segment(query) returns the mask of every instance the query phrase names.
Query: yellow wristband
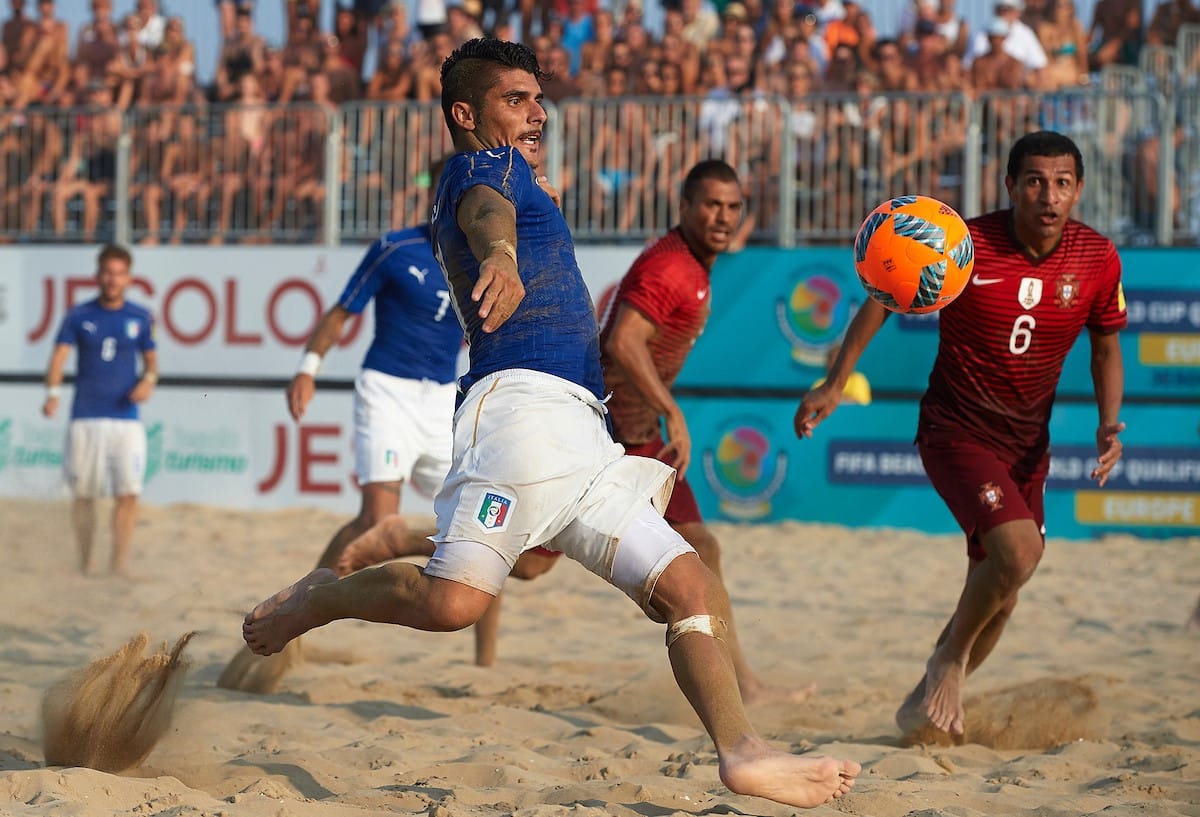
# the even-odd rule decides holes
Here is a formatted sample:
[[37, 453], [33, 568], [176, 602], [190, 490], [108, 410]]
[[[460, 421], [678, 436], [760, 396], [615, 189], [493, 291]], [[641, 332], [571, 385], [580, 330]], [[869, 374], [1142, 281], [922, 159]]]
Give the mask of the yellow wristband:
[[498, 248], [502, 252], [510, 257], [514, 263], [517, 264], [517, 254], [515, 246], [511, 242], [506, 239], [499, 239], [489, 243], [488, 247], [490, 256], [492, 250]]
[[156, 372], [152, 371], [148, 371], [143, 374], [141, 379], [146, 382], [152, 384], [156, 384], [158, 380], [158, 376]]

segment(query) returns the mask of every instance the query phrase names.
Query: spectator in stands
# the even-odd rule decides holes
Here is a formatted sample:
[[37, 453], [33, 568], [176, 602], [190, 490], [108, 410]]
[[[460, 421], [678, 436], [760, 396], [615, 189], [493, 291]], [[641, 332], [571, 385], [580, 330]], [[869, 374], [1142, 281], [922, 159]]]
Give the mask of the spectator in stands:
[[357, 14], [353, 6], [338, 3], [335, 7], [332, 34], [337, 37], [340, 45], [340, 54], [349, 64], [361, 84], [363, 76], [364, 61], [368, 45], [367, 30], [368, 26], [364, 15]]
[[986, 50], [972, 62], [969, 75], [971, 87], [977, 92], [985, 92], [991, 90], [1018, 90], [1026, 87], [1024, 66], [1004, 48], [1011, 31], [1011, 21], [997, 16], [989, 24], [983, 33], [986, 38]]
[[[271, 161], [269, 140], [272, 118], [255, 74], [245, 73], [239, 80], [239, 93], [235, 104], [225, 111], [222, 135], [218, 153], [219, 173], [214, 186], [220, 195], [217, 229], [212, 234], [210, 243], [221, 244], [232, 226], [247, 230], [265, 222], [265, 203], [269, 192]], [[240, 199], [244, 203], [240, 213], [235, 214], [235, 208]], [[235, 215], [243, 216], [235, 220]]]
[[871, 53], [871, 63], [880, 81], [881, 91], [895, 93], [909, 93], [919, 90], [917, 78], [914, 72], [910, 71], [900, 44], [897, 40], [890, 38], [883, 38], [876, 41]]
[[69, 203], [77, 198], [82, 199], [83, 211], [81, 233], [86, 242], [95, 241], [100, 215], [105, 201], [111, 199], [116, 171], [117, 144], [121, 131], [121, 114], [115, 107], [112, 91], [102, 79], [90, 81], [89, 113], [78, 118], [66, 156], [58, 171], [57, 181], [52, 190], [52, 217], [55, 236], [62, 237], [66, 235]]
[[[595, 226], [626, 232], [635, 224], [644, 204], [643, 199], [652, 165], [651, 135], [643, 106], [637, 103], [620, 101], [606, 106], [590, 134], [590, 159], [588, 165], [594, 174], [590, 186], [592, 192], [589, 213]], [[629, 75], [625, 69], [614, 65], [605, 72], [605, 97], [616, 101], [629, 95]]]
[[[993, 5], [995, 17], [1007, 23], [1008, 33], [1003, 43], [1003, 50], [1023, 65], [1026, 73], [1025, 86], [1036, 90], [1044, 86], [1043, 74], [1048, 64], [1046, 54], [1035, 32], [1019, 19], [1023, 6], [1022, 0], [1000, 0]], [[965, 61], [968, 66], [981, 55], [991, 51], [992, 31], [999, 30], [999, 26], [993, 26], [987, 31], [978, 32], [972, 41]]]
[[[322, 36], [322, 62], [318, 71], [312, 74], [321, 74], [326, 78], [330, 97], [335, 105], [360, 99], [362, 95], [362, 86], [361, 75], [342, 51], [340, 39], [334, 33]], [[310, 98], [316, 102], [316, 96], [310, 92]]]
[[843, 44], [855, 50], [860, 65], [868, 62], [871, 49], [877, 37], [874, 27], [869, 15], [863, 10], [858, 0], [843, 0], [844, 13], [841, 19], [831, 20], [825, 27], [824, 38], [831, 51]]
[[109, 67], [120, 51], [120, 42], [116, 26], [112, 18], [111, 0], [93, 0], [91, 5], [93, 16], [91, 20], [81, 26], [78, 33], [75, 50], [75, 61], [87, 68], [89, 81], [95, 80], [106, 81]]
[[720, 25], [720, 21], [714, 9], [702, 0], [681, 0], [680, 7], [681, 28], [679, 32], [684, 40], [691, 43], [702, 52], [707, 49], [708, 45], [716, 35]]
[[253, 0], [216, 0], [220, 36], [223, 42], [233, 36], [237, 28], [237, 15], [240, 10], [245, 9], [249, 12], [253, 9]]
[[445, 33], [448, 23], [448, 14], [445, 0], [417, 0], [416, 7], [416, 15], [417, 27], [423, 39], [428, 41], [436, 34]]
[[311, 101], [315, 107], [290, 112], [273, 120], [269, 128], [270, 186], [270, 214], [260, 223], [261, 239], [269, 243], [271, 233], [277, 229], [298, 238], [315, 228], [319, 229], [315, 240], [320, 240], [319, 230], [325, 193], [325, 144], [328, 133], [329, 114], [337, 109], [332, 94], [332, 85], [326, 72], [316, 72], [310, 77]]
[[461, 4], [449, 6], [447, 10], [447, 24], [446, 28], [451, 40], [455, 47], [475, 38], [484, 37], [484, 32], [480, 23], [482, 8], [481, 0], [462, 0]]
[[4, 23], [0, 35], [3, 54], [6, 59], [2, 73], [9, 78], [23, 74], [33, 53], [38, 38], [38, 24], [26, 15], [26, 0], [11, 0], [12, 15]]
[[996, 16], [983, 32], [987, 36], [988, 50], [975, 59], [970, 67], [969, 76], [970, 84], [977, 97], [985, 96], [982, 120], [983, 148], [981, 180], [983, 200], [987, 207], [998, 201], [999, 187], [1002, 175], [1003, 146], [1009, 144], [1025, 130], [1023, 124], [1027, 99], [1004, 94], [987, 96], [988, 91], [1012, 92], [1026, 88], [1027, 72], [1022, 64], [1005, 49], [1005, 42], [1011, 31], [1011, 21]]
[[402, 102], [408, 100], [411, 96], [413, 85], [413, 76], [405, 57], [405, 49], [400, 41], [388, 40], [384, 46], [375, 71], [369, 81], [366, 92], [366, 99], [377, 102]]
[[1184, 25], [1193, 25], [1200, 24], [1200, 10], [1189, 0], [1162, 0], [1155, 8], [1146, 31], [1146, 42], [1152, 45], [1175, 46], [1179, 30]]
[[163, 42], [167, 20], [160, 12], [158, 0], [137, 0], [136, 9], [136, 15], [141, 24], [137, 35], [139, 43], [152, 52], [158, 48]]
[[568, 98], [577, 97], [581, 95], [580, 85], [576, 80], [570, 66], [570, 56], [566, 48], [561, 45], [555, 45], [550, 48], [546, 63], [541, 63], [550, 74], [549, 78], [541, 82], [543, 92], [546, 98], [556, 103]]
[[223, 41], [215, 79], [217, 101], [224, 102], [234, 100], [239, 92], [242, 78], [247, 75], [260, 73], [263, 67], [265, 42], [254, 30], [251, 8], [246, 5], [239, 5], [234, 12], [234, 27], [232, 33]]
[[[170, 140], [164, 148], [161, 178], [169, 191], [173, 214], [170, 243], [180, 244], [186, 235], [200, 232], [207, 226], [213, 179], [217, 176], [217, 156], [215, 146], [208, 134], [208, 127], [198, 127], [196, 113], [187, 110], [177, 118]], [[192, 224], [198, 225], [196, 231], [191, 228]]]
[[[738, 50], [738, 42], [742, 28], [749, 28], [751, 40], [756, 46], [759, 41], [759, 36], [750, 22], [745, 5], [738, 0], [732, 0], [721, 13], [721, 26], [716, 35], [710, 43], [708, 48], [717, 48], [727, 55], [734, 53]], [[788, 23], [794, 29], [789, 13]], [[764, 40], [764, 47], [769, 40]]]
[[861, 67], [856, 50], [850, 46], [843, 44], [832, 50], [831, 57], [823, 79], [823, 90], [835, 93], [846, 93], [852, 91], [855, 86], [855, 76]]
[[567, 0], [567, 13], [561, 18], [563, 33], [560, 43], [567, 51], [570, 57], [570, 67], [573, 74], [578, 73], [581, 67], [583, 48], [595, 39], [595, 27], [593, 15], [586, 9], [584, 0]]
[[701, 68], [700, 50], [693, 44], [684, 40], [679, 34], [673, 35], [664, 35], [661, 42], [662, 50], [662, 59], [664, 63], [671, 63], [679, 67], [683, 95], [692, 95], [700, 92], [699, 87]]
[[39, 17], [34, 48], [24, 71], [12, 76], [12, 109], [19, 112], [30, 105], [53, 105], [60, 104], [70, 82], [71, 70], [68, 48], [68, 36], [65, 24], [54, 18], [54, 6], [52, 0], [40, 0], [39, 5]]
[[1108, 64], [1136, 65], [1142, 37], [1142, 0], [1098, 0], [1093, 12], [1093, 20], [1087, 40], [1095, 46], [1089, 57], [1089, 66], [1092, 71], [1098, 71]]
[[1083, 25], [1076, 15], [1074, 0], [1049, 0], [1046, 18], [1037, 29], [1037, 34], [1049, 60], [1045, 74], [1045, 86], [1051, 90], [1089, 85], [1087, 42]]
[[906, 51], [914, 51], [917, 46], [917, 26], [921, 20], [931, 21], [936, 27], [937, 33], [943, 37], [946, 42], [947, 53], [963, 57], [969, 45], [969, 27], [965, 19], [957, 13], [955, 0], [913, 0], [902, 8], [897, 39]]
[[143, 80], [152, 69], [150, 52], [137, 38], [142, 26], [137, 14], [131, 14], [122, 19], [122, 33], [120, 47], [117, 53], [109, 63], [106, 74], [106, 81], [114, 90], [115, 105], [122, 110], [127, 110], [135, 100], [141, 99], [141, 87]]
[[406, 52], [417, 37], [411, 28], [406, 0], [391, 0], [377, 19], [376, 26], [380, 35], [380, 40], [382, 44], [399, 43], [404, 47]]
[[1051, 15], [1048, 9], [1050, 0], [1024, 0], [1024, 7], [1022, 11], [1020, 20], [1036, 32], [1041, 24], [1051, 18]]
[[[282, 53], [285, 66], [294, 74], [311, 74], [319, 69], [322, 61], [322, 39], [315, 15], [308, 3], [295, 0], [287, 0], [287, 14], [286, 37]], [[303, 93], [307, 95], [307, 89]]]

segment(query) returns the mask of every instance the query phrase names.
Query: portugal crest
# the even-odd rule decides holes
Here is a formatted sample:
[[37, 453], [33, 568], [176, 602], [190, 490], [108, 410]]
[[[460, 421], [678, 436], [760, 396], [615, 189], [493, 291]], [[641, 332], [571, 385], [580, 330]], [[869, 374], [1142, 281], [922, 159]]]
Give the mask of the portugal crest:
[[1079, 288], [1076, 276], [1072, 274], [1067, 274], [1060, 277], [1056, 283], [1056, 300], [1058, 305], [1062, 308], [1070, 308], [1073, 304], [1079, 292]]
[[1003, 507], [1002, 502], [1004, 494], [1002, 489], [995, 482], [988, 482], [980, 486], [978, 494], [979, 501], [990, 510], [994, 511]]

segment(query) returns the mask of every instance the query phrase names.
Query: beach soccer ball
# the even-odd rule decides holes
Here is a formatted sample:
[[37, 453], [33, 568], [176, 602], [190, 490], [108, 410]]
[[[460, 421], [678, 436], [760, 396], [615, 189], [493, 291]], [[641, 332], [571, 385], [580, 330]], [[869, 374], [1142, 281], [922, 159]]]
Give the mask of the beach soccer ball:
[[901, 313], [929, 313], [943, 308], [960, 294], [969, 280], [974, 261], [974, 248], [967, 225], [953, 208], [933, 198], [913, 195], [895, 197], [879, 205], [866, 217], [857, 234], [854, 245], [854, 264], [861, 283], [872, 298], [890, 310]]

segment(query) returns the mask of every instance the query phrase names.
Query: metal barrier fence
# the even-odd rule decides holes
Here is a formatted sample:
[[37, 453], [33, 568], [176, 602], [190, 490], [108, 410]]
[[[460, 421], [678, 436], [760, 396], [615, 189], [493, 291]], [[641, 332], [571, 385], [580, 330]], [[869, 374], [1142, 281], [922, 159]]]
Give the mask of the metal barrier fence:
[[[1005, 205], [1004, 164], [1009, 146], [1020, 134], [1043, 127], [1069, 133], [1085, 158], [1086, 182], [1078, 216], [1122, 244], [1167, 245], [1200, 241], [1200, 88], [1182, 87], [1166, 95], [1149, 87], [1146, 73], [1113, 70], [1091, 89], [1058, 94], [990, 93], [973, 99], [963, 95], [821, 94], [793, 102], [776, 97], [570, 99], [551, 109], [544, 140], [545, 170], [562, 195], [564, 213], [578, 241], [644, 241], [676, 223], [682, 174], [700, 158], [722, 156], [739, 170], [747, 198], [751, 241], [784, 245], [849, 241], [866, 213], [885, 197], [916, 192], [941, 198], [968, 216]], [[123, 115], [106, 109], [38, 110], [0, 116], [0, 240], [35, 242], [323, 243], [368, 242], [389, 229], [421, 221], [429, 209], [431, 163], [452, 149], [438, 105], [383, 105], [363, 103], [336, 108], [308, 105], [138, 109]]]

